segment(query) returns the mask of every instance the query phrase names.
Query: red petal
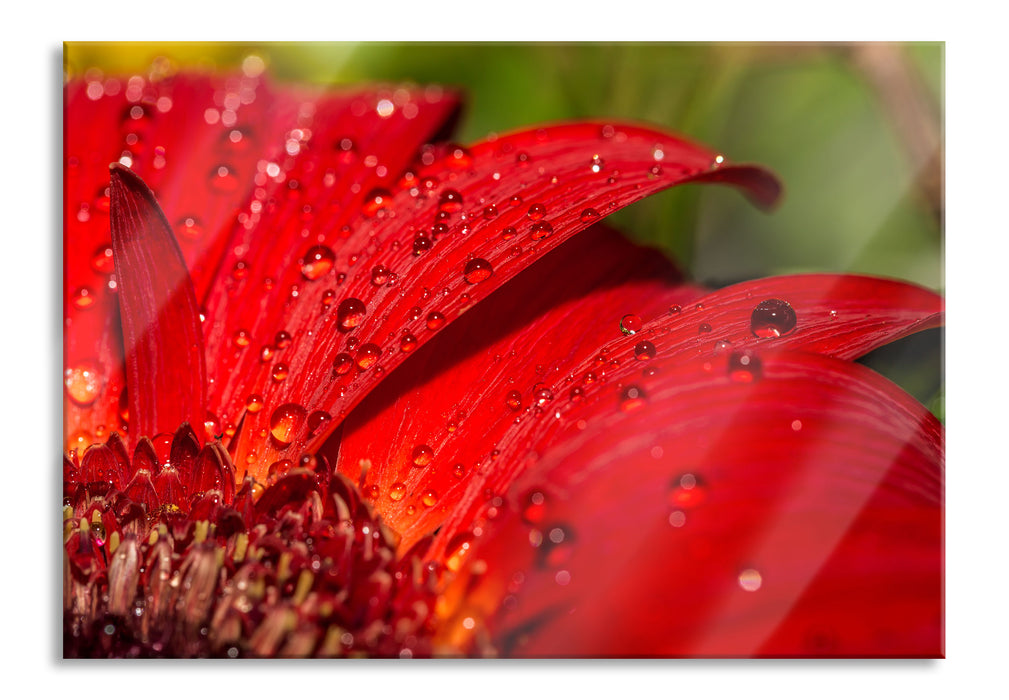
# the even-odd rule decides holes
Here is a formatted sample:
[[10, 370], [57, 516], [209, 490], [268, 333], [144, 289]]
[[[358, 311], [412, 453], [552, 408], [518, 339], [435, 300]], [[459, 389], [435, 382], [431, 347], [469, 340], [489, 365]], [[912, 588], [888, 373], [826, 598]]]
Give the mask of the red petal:
[[[280, 276], [273, 280], [272, 302], [264, 296], [261, 307], [244, 310], [252, 341], [236, 371], [229, 367], [218, 383], [227, 386], [222, 413], [235, 418], [243, 409], [250, 371], [260, 378], [253, 384], [265, 400], [265, 409], [247, 416], [237, 453], [237, 466], [254, 465], [258, 474], [273, 460], [319, 446], [327, 433], [326, 429], [311, 435], [304, 415], [282, 434], [287, 448], [259, 437], [270, 430], [273, 411], [293, 403], [307, 416], [318, 410], [338, 420], [403, 359], [397, 341], [404, 332], [412, 334], [422, 346], [442, 324], [450, 322], [545, 254], [598, 218], [649, 194], [719, 169], [723, 180], [766, 194], [769, 176], [756, 169], [719, 165], [713, 152], [670, 135], [637, 127], [576, 124], [538, 129], [489, 140], [468, 150], [453, 148], [401, 181], [390, 205], [364, 202], [363, 215], [352, 221], [342, 241], [334, 231], [323, 238], [332, 255], [321, 278], [297, 282], [297, 297], [290, 297], [290, 281], [302, 273], [294, 255], [309, 256], [309, 245], [321, 241], [319, 236], [273, 263]], [[291, 215], [299, 210], [283, 201], [276, 204], [284, 217], [269, 224], [270, 236], [280, 236], [287, 246], [305, 226]], [[258, 369], [255, 352], [282, 330], [292, 337], [291, 345]], [[362, 308], [341, 330], [341, 308], [343, 302]], [[234, 289], [263, 289], [263, 277], [251, 275]], [[345, 354], [351, 357], [351, 372], [343, 376], [333, 363]], [[413, 245], [422, 233], [437, 238], [426, 251]], [[270, 248], [250, 245], [248, 256], [275, 256]], [[215, 335], [213, 343], [222, 349], [234, 339]], [[282, 363], [281, 379], [269, 379], [274, 364]], [[229, 320], [225, 328], [235, 333], [237, 325]], [[436, 227], [449, 230], [435, 237]]]
[[111, 228], [119, 288], [118, 292], [126, 353], [126, 373], [130, 407], [131, 435], [135, 441], [141, 436], [152, 436], [160, 432], [173, 432], [183, 423], [202, 425], [205, 418], [205, 374], [199, 314], [190, 278], [170, 227], [152, 193], [140, 179], [125, 167], [114, 164], [111, 177]]
[[737, 381], [731, 356], [661, 367], [655, 378], [640, 385], [648, 397], [632, 411], [618, 411], [621, 390], [611, 387], [576, 411], [585, 424], [569, 422], [559, 433], [531, 445], [543, 454], [532, 471], [516, 482], [464, 567], [471, 590], [445, 634], [457, 641], [484, 616], [498, 653], [521, 656], [934, 656], [942, 654], [942, 428], [930, 414], [884, 379], [859, 366], [805, 353], [784, 353], [750, 365], [752, 382]]
[[[120, 429], [125, 422], [117, 404], [124, 387], [122, 342], [114, 281], [109, 225], [109, 162], [127, 158], [131, 168], [155, 190], [169, 222], [174, 222], [178, 240], [200, 298], [208, 286], [223, 244], [226, 227], [252, 187], [258, 161], [284, 153], [285, 135], [297, 122], [299, 109], [308, 95], [305, 91], [276, 93], [253, 76], [178, 75], [150, 82], [140, 76], [124, 79], [75, 81], [65, 85], [64, 254], [64, 365], [67, 370], [95, 369], [96, 382], [78, 382], [78, 396], [68, 391], [64, 409], [67, 435], [83, 431], [83, 441], [103, 438], [103, 432]], [[222, 165], [240, 186], [228, 190], [213, 186], [214, 173]], [[208, 180], [194, 187], [194, 173]]]
[[[636, 246], [598, 225], [535, 264], [412, 355], [405, 365], [372, 391], [347, 419], [338, 457], [338, 470], [355, 482], [362, 481], [366, 495], [378, 492], [372, 502], [385, 521], [402, 534], [401, 552], [446, 523], [444, 538], [450, 538], [486, 503], [485, 488], [495, 494], [517, 474], [509, 467], [520, 463], [496, 459], [498, 444], [514, 424], [532, 422], [551, 405], [540, 408], [534, 395], [537, 385], [549, 385], [565, 376], [588, 355], [594, 356], [618, 328], [613, 321], [630, 312], [650, 317], [665, 311], [671, 303], [686, 304], [704, 292], [683, 282], [679, 273], [655, 250]], [[430, 449], [430, 463], [416, 464], [413, 452], [421, 463]], [[603, 366], [596, 371], [602, 378], [610, 368]]]

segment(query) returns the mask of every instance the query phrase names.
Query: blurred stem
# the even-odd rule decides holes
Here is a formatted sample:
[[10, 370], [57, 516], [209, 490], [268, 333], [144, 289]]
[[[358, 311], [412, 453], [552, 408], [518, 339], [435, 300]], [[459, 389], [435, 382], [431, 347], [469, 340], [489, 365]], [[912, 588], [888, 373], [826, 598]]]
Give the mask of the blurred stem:
[[943, 164], [944, 158], [940, 120], [940, 108], [913, 68], [901, 44], [877, 43], [853, 44], [848, 52], [849, 58], [875, 91], [916, 173], [916, 184], [940, 231], [943, 231], [944, 203]]

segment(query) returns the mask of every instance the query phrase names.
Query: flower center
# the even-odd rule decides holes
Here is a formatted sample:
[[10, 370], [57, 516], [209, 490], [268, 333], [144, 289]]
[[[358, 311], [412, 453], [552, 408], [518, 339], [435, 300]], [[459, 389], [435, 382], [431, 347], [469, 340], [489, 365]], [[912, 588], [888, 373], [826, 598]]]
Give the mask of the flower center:
[[333, 472], [325, 459], [305, 454], [299, 464], [264, 487], [247, 478], [236, 494], [231, 459], [217, 443], [200, 448], [186, 424], [173, 437], [167, 460], [158, 459], [148, 440], [140, 440], [131, 461], [118, 437], [64, 461], [64, 653], [65, 657], [430, 656], [436, 575], [411, 554], [397, 559], [395, 538], [347, 479]]

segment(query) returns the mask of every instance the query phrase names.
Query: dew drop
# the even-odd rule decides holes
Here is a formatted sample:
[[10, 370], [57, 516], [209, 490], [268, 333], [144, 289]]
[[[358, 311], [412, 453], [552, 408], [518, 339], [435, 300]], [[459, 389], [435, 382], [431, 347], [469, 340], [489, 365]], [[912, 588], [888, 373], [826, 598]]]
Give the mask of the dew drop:
[[712, 332], [712, 326], [706, 322], [699, 324], [698, 329], [698, 334], [703, 334]]
[[354, 363], [352, 357], [346, 353], [338, 353], [334, 359], [333, 366], [334, 371], [339, 375], [346, 375], [352, 368]]
[[464, 147], [456, 145], [450, 146], [444, 161], [447, 166], [454, 169], [464, 169], [471, 166], [473, 159], [472, 154]]
[[474, 258], [467, 263], [464, 270], [464, 280], [470, 284], [476, 284], [484, 281], [491, 277], [493, 273], [493, 268], [489, 262], [481, 258]]
[[747, 352], [735, 352], [730, 355], [727, 367], [728, 375], [732, 381], [742, 383], [750, 383], [760, 379], [762, 372], [762, 363], [758, 357]]
[[445, 321], [444, 315], [436, 311], [428, 314], [426, 321], [427, 328], [431, 330], [436, 330], [440, 328], [444, 325]]
[[415, 446], [411, 458], [415, 467], [423, 467], [430, 464], [434, 455], [432, 448], [425, 444]]
[[364, 343], [357, 352], [355, 363], [361, 371], [366, 370], [375, 364], [381, 355], [381, 350], [375, 343]]
[[64, 370], [64, 387], [69, 398], [79, 405], [86, 406], [91, 404], [97, 399], [102, 387], [102, 380], [97, 366], [89, 361]]
[[72, 303], [75, 308], [82, 310], [90, 308], [94, 305], [96, 299], [92, 291], [87, 287], [80, 287], [72, 294]]
[[795, 328], [797, 319], [794, 309], [785, 301], [777, 299], [768, 299], [759, 303], [754, 309], [751, 315], [751, 330], [754, 336], [761, 338], [779, 337], [787, 334]]
[[504, 240], [509, 240], [515, 237], [517, 233], [516, 229], [513, 227], [504, 227], [501, 232], [501, 238]]
[[760, 589], [762, 585], [762, 576], [759, 571], [752, 569], [746, 569], [739, 574], [738, 581], [741, 588], [745, 591], [750, 592], [754, 592]]
[[715, 341], [714, 348], [714, 352], [716, 355], [725, 353], [732, 349], [733, 345], [732, 342], [726, 339]]
[[541, 407], [554, 399], [554, 395], [550, 389], [542, 385], [537, 385], [533, 391], [533, 399], [537, 407]]
[[402, 500], [406, 494], [406, 485], [402, 482], [395, 482], [390, 486], [389, 496], [390, 500], [397, 502]]
[[412, 351], [416, 347], [417, 343], [416, 337], [409, 333], [404, 333], [400, 341], [400, 347], [401, 351], [407, 353]]
[[678, 508], [688, 508], [696, 506], [703, 502], [707, 495], [707, 490], [703, 483], [693, 473], [685, 473], [674, 479], [669, 496], [669, 503]]
[[432, 244], [430, 239], [423, 235], [419, 235], [414, 239], [412, 248], [414, 256], [419, 256], [431, 249]]
[[465, 467], [461, 464], [455, 464], [452, 469], [452, 473], [453, 477], [457, 479], [461, 479], [465, 476], [466, 472]]
[[493, 205], [489, 205], [484, 209], [483, 214], [484, 218], [488, 220], [495, 218], [498, 214], [497, 207]]
[[382, 264], [374, 266], [371, 272], [371, 283], [376, 286], [380, 286], [385, 284], [389, 281], [391, 272]]
[[656, 349], [653, 343], [646, 340], [642, 340], [635, 345], [634, 352], [636, 359], [644, 361], [653, 359], [656, 355]]
[[512, 390], [507, 393], [505, 401], [507, 407], [516, 412], [522, 408], [521, 393], [516, 390]]
[[391, 207], [392, 199], [392, 195], [389, 190], [382, 188], [375, 188], [369, 192], [362, 204], [362, 211], [365, 216], [370, 218], [376, 216], [378, 213]]
[[282, 363], [277, 363], [272, 370], [272, 377], [275, 382], [280, 382], [285, 380], [289, 373], [289, 369], [287, 365]]
[[640, 317], [634, 314], [626, 314], [621, 319], [619, 325], [621, 332], [625, 335], [632, 335], [640, 331], [643, 325]]
[[363, 302], [356, 298], [351, 297], [344, 300], [340, 303], [337, 309], [337, 323], [338, 327], [341, 331], [346, 332], [358, 326], [364, 319], [366, 315], [366, 308]]
[[581, 223], [588, 223], [600, 219], [600, 213], [596, 209], [592, 208], [587, 208], [581, 211], [580, 218]]
[[553, 233], [553, 227], [549, 222], [543, 221], [538, 221], [530, 227], [530, 238], [535, 241], [541, 240]]
[[671, 305], [669, 308], [669, 315], [675, 315], [680, 314], [683, 308], [679, 305]]
[[546, 214], [546, 209], [544, 205], [540, 203], [534, 203], [529, 206], [527, 213], [528, 218], [534, 221], [538, 221], [544, 218]]
[[250, 394], [246, 399], [246, 408], [249, 413], [258, 413], [264, 406], [264, 400], [262, 396], [258, 394]]
[[528, 524], [535, 525], [539, 524], [544, 518], [546, 510], [546, 496], [542, 491], [534, 490], [526, 494], [523, 500], [521, 515], [522, 519]]
[[176, 224], [175, 230], [179, 237], [188, 240], [196, 240], [203, 236], [203, 228], [199, 221], [194, 217], [190, 216], [181, 218]]
[[379, 498], [380, 494], [380, 488], [376, 485], [372, 484], [364, 488], [363, 494], [367, 500], [375, 501]]
[[581, 402], [584, 398], [584, 389], [579, 386], [574, 386], [570, 391], [569, 397], [572, 402], [576, 403]]
[[292, 403], [286, 403], [275, 409], [270, 418], [270, 431], [273, 438], [286, 447], [293, 441], [296, 434], [301, 428], [305, 421], [307, 413], [305, 408], [298, 404]]
[[239, 348], [245, 348], [251, 343], [251, 336], [248, 330], [244, 329], [237, 329], [233, 335], [232, 338], [234, 345]]
[[209, 177], [209, 183], [211, 188], [219, 193], [228, 193], [235, 192], [238, 188], [239, 184], [239, 180], [233, 169], [225, 164], [220, 164], [210, 170]]
[[461, 210], [463, 202], [461, 194], [457, 191], [453, 189], [445, 189], [439, 197], [439, 211], [447, 213], [453, 213]]
[[322, 411], [313, 411], [308, 415], [307, 425], [309, 436], [313, 436], [330, 421], [332, 417], [329, 413]]
[[438, 495], [436, 491], [429, 489], [424, 492], [421, 497], [421, 501], [424, 506], [428, 507], [432, 507], [436, 505], [438, 501]]
[[646, 404], [647, 398], [645, 392], [639, 387], [635, 385], [630, 385], [621, 389], [619, 405], [621, 411], [628, 413], [641, 409]]
[[91, 260], [91, 266], [94, 271], [103, 275], [111, 274], [114, 270], [114, 257], [113, 250], [110, 244], [105, 244], [98, 247], [93, 254]]
[[326, 246], [317, 245], [310, 248], [305, 254], [301, 263], [301, 273], [306, 280], [313, 281], [318, 279], [330, 272], [333, 268], [335, 261], [335, 254], [332, 249]]

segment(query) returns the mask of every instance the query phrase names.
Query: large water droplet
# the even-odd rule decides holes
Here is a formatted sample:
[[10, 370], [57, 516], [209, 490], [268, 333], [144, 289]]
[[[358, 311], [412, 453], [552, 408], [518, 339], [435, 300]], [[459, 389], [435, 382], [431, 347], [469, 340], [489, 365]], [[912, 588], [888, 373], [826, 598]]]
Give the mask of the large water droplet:
[[64, 384], [67, 395], [76, 403], [83, 406], [89, 405], [97, 399], [102, 387], [102, 380], [97, 365], [89, 362], [85, 362], [64, 370]]
[[301, 263], [301, 273], [308, 281], [316, 280], [323, 276], [332, 270], [335, 262], [335, 253], [327, 246], [318, 245], [310, 248], [305, 254]]
[[621, 332], [625, 335], [632, 335], [638, 332], [642, 329], [643, 325], [641, 318], [634, 314], [626, 314], [621, 319], [619, 325]]
[[795, 328], [797, 321], [796, 313], [788, 302], [777, 299], [768, 299], [759, 303], [754, 309], [751, 315], [751, 330], [754, 336], [761, 338], [779, 337], [790, 332]]
[[365, 343], [358, 349], [356, 357], [356, 363], [359, 369], [363, 371], [374, 365], [378, 360], [381, 354], [381, 349], [375, 343]]
[[353, 368], [353, 359], [348, 353], [338, 353], [334, 359], [333, 366], [334, 371], [339, 375], [345, 375]]
[[424, 506], [428, 507], [432, 507], [436, 505], [438, 501], [438, 495], [436, 491], [432, 489], [427, 489], [421, 496], [421, 501]]
[[249, 413], [258, 413], [264, 406], [264, 400], [262, 396], [258, 394], [249, 394], [246, 400], [246, 408]]
[[270, 418], [270, 429], [272, 437], [284, 446], [289, 445], [303, 425], [307, 415], [306, 409], [299, 404], [291, 403], [286, 403], [275, 409]]
[[351, 297], [344, 300], [340, 303], [337, 309], [337, 325], [340, 330], [346, 332], [358, 326], [364, 319], [366, 315], [366, 308], [363, 302], [356, 298]]
[[529, 206], [527, 213], [528, 218], [534, 221], [540, 221], [546, 214], [546, 209], [544, 205], [540, 203], [534, 203]]
[[277, 363], [272, 370], [272, 377], [275, 382], [280, 382], [285, 380], [289, 373], [289, 369], [287, 365], [283, 363]]
[[418, 235], [413, 242], [413, 254], [417, 256], [421, 255], [429, 250], [430, 250], [432, 244], [430, 239], [423, 235]]
[[554, 395], [550, 389], [542, 384], [539, 384], [533, 387], [533, 400], [538, 407], [541, 407], [554, 399]]
[[476, 284], [484, 281], [491, 277], [493, 273], [493, 268], [489, 262], [481, 258], [474, 258], [467, 263], [464, 270], [464, 279], [471, 284]]

